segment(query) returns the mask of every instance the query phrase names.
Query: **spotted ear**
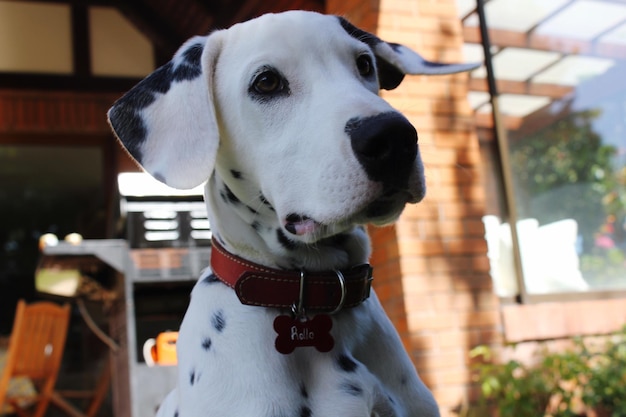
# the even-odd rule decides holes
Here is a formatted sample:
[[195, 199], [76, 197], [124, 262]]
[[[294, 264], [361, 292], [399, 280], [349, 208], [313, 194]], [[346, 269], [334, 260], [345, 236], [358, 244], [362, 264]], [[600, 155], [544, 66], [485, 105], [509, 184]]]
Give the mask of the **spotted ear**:
[[481, 65], [477, 63], [450, 64], [428, 61], [412, 50], [400, 44], [386, 42], [372, 34], [356, 27], [342, 17], [338, 17], [341, 25], [348, 34], [361, 41], [369, 45], [372, 49], [377, 59], [377, 69], [379, 80], [380, 88], [388, 90], [395, 89], [402, 81], [406, 74], [419, 75], [434, 75], [449, 74], [461, 72], [470, 71]]
[[118, 139], [134, 159], [149, 173], [160, 181], [174, 188], [188, 189], [198, 186], [208, 179], [214, 167], [219, 140], [219, 136], [213, 101], [212, 80], [214, 66], [221, 47], [221, 36], [219, 31], [208, 36], [191, 38], [178, 50], [171, 61], [156, 70], [135, 86], [116, 102], [108, 112], [109, 123]]

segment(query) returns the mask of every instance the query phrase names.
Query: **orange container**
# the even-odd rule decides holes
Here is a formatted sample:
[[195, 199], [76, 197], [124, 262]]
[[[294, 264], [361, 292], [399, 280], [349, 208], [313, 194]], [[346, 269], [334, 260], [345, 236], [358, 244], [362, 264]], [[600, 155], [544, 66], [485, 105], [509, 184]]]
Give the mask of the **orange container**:
[[176, 344], [178, 336], [178, 332], [170, 331], [158, 333], [156, 339], [152, 338], [145, 341], [143, 348], [144, 359], [149, 366], [160, 365], [177, 365]]

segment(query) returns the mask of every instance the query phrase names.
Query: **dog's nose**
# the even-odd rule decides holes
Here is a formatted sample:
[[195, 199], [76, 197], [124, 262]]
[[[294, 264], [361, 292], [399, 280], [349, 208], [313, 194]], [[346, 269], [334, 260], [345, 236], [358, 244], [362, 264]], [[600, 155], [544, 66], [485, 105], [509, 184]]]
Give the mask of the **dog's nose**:
[[407, 186], [408, 178], [414, 165], [417, 152], [417, 133], [415, 129], [407, 119], [399, 113], [389, 112], [365, 118], [352, 118], [347, 123], [345, 129], [351, 140], [351, 146], [358, 160], [363, 167], [370, 180], [382, 182], [385, 187], [390, 188], [402, 189]]

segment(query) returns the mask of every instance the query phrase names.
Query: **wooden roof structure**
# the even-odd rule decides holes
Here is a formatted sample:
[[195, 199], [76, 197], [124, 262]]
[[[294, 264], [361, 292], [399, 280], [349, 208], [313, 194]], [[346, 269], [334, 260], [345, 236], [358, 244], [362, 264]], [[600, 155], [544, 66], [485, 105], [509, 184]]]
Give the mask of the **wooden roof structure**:
[[[64, 75], [9, 73], [4, 72], [0, 78], [0, 89], [60, 90], [100, 92], [125, 90], [136, 83], [136, 79], [104, 77], [93, 77], [90, 72], [89, 27], [88, 9], [94, 6], [115, 8], [134, 26], [147, 37], [154, 47], [155, 65], [158, 66], [168, 61], [180, 45], [189, 38], [195, 35], [203, 35], [213, 30], [226, 28], [238, 22], [244, 21], [267, 13], [295, 9], [323, 11], [325, 7], [325, 0], [127, 0], [36, 0], [38, 3], [64, 4], [71, 7], [73, 58], [74, 74]], [[9, 0], [17, 2], [34, 2], [34, 0]]]

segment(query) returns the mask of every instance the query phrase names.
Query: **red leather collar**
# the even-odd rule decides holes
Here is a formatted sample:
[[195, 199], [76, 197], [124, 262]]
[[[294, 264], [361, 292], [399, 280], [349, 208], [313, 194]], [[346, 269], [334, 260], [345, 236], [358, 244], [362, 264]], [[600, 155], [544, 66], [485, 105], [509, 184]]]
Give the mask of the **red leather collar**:
[[270, 268], [246, 260], [228, 252], [213, 238], [211, 257], [211, 269], [218, 279], [235, 290], [238, 297], [243, 304], [264, 307], [291, 308], [298, 314], [309, 311], [333, 313], [343, 308], [357, 306], [369, 297], [372, 279], [372, 267], [368, 264], [361, 264], [346, 270], [334, 271], [306, 272]]

